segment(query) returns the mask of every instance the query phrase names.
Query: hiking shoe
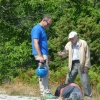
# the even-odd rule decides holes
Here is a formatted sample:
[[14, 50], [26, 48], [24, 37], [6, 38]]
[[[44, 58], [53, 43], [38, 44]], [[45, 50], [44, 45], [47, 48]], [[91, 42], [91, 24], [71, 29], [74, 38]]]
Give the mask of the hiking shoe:
[[45, 93], [47, 94], [41, 94], [41, 98], [44, 99], [54, 99], [58, 98], [50, 93]]

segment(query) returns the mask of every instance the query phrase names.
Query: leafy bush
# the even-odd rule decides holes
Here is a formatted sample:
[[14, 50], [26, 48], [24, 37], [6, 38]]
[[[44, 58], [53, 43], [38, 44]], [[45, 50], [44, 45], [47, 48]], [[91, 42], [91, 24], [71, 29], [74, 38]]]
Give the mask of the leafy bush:
[[[72, 0], [32, 0], [34, 1], [24, 0], [17, 1], [9, 0], [1, 0], [0, 3], [0, 15], [1, 13], [0, 20], [0, 37], [1, 35], [0, 42], [0, 82], [5, 79], [8, 80], [13, 80], [23, 72], [22, 68], [23, 69], [24, 67], [26, 71], [29, 68], [33, 68], [33, 70], [37, 67], [34, 58], [30, 58], [31, 52], [31, 45], [30, 34], [32, 27], [36, 24], [40, 22], [44, 15], [48, 15], [49, 14], [53, 18], [53, 22], [51, 27], [46, 30], [48, 38], [49, 48], [49, 53], [51, 57], [50, 69], [52, 70], [51, 74], [52, 76], [53, 71], [57, 71], [55, 74], [60, 77], [59, 75], [61, 74], [63, 78], [63, 73], [59, 73], [59, 66], [66, 66], [67, 61], [67, 57], [66, 59], [61, 59], [61, 58], [57, 56], [57, 52], [63, 49], [65, 45], [68, 41], [68, 37], [67, 37], [70, 31], [75, 30], [79, 33], [79, 37], [86, 40], [90, 48], [91, 54], [91, 60], [92, 66], [96, 66], [96, 67], [92, 69], [97, 73], [99, 73], [100, 57], [99, 51], [100, 45], [99, 46], [100, 41], [99, 36], [100, 38], [100, 31], [99, 33], [100, 23], [100, 3], [99, 1], [95, 2], [95, 0], [86, 0], [88, 1], [80, 0], [76, 0], [78, 1]], [[27, 74], [25, 74], [26, 79], [25, 80], [29, 79], [28, 78]], [[90, 75], [94, 73], [90, 71]], [[64, 69], [62, 72], [66, 72]], [[93, 82], [91, 83], [95, 84], [97, 83]], [[95, 80], [94, 78], [93, 76], [93, 80]], [[31, 81], [33, 80], [29, 80], [27, 81]], [[33, 78], [35, 77], [36, 78], [34, 75]]]
[[100, 93], [100, 80], [99, 83], [98, 82], [96, 88], [99, 93]]

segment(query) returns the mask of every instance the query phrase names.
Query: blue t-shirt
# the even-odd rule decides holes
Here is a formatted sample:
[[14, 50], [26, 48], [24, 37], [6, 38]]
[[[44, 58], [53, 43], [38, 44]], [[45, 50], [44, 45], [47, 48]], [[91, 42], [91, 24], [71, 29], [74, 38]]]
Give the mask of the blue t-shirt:
[[37, 52], [34, 46], [34, 39], [39, 39], [39, 45], [41, 53], [41, 54], [46, 55], [48, 55], [48, 46], [46, 33], [43, 27], [39, 24], [37, 24], [37, 25], [33, 27], [31, 33], [32, 47], [32, 55], [37, 55]]

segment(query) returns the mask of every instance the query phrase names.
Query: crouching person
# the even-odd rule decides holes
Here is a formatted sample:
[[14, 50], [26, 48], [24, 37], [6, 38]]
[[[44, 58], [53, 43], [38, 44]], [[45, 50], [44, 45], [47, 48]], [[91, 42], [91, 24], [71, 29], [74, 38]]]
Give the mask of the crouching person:
[[71, 84], [66, 84], [58, 86], [55, 92], [55, 96], [60, 97], [64, 100], [82, 100], [83, 97], [82, 96], [83, 92], [82, 94], [82, 89], [75, 83], [69, 83]]

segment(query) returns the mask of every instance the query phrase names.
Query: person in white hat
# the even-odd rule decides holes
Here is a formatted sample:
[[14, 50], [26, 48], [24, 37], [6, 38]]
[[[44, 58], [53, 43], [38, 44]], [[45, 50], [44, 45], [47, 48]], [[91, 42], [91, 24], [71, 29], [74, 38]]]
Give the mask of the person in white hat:
[[69, 33], [68, 37], [69, 41], [65, 46], [64, 50], [59, 52], [58, 51], [58, 55], [61, 57], [65, 57], [68, 56], [69, 58], [69, 64], [68, 62], [69, 71], [66, 78], [66, 82], [65, 82], [66, 84], [71, 83], [73, 83], [74, 82], [77, 75], [78, 73], [80, 78], [80, 79], [84, 92], [84, 96], [87, 98], [91, 99], [92, 95], [91, 87], [90, 84], [89, 80], [88, 71], [90, 67], [90, 51], [88, 46], [86, 42], [87, 41], [81, 40], [83, 39], [78, 39], [78, 37], [77, 32], [73, 31]]

